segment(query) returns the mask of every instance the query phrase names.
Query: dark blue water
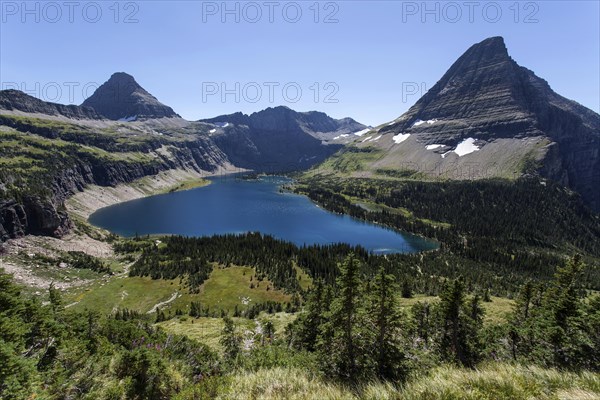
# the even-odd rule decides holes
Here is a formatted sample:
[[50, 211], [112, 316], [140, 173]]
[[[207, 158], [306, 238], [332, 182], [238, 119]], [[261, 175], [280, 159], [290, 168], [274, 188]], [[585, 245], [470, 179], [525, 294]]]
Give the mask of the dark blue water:
[[232, 233], [259, 232], [300, 245], [307, 244], [326, 244], [342, 242], [363, 247], [377, 253], [402, 253], [428, 250], [438, 247], [435, 243], [416, 236], [395, 231], [349, 217], [330, 213], [320, 208], [304, 196], [288, 193], [280, 193], [280, 186], [291, 181], [281, 177], [267, 177], [256, 180], [245, 180], [233, 177], [212, 179], [210, 185], [192, 190], [148, 197], [119, 204], [101, 209], [90, 216], [89, 220], [92, 224], [123, 236], [154, 234], [175, 234], [187, 236], [203, 236]]

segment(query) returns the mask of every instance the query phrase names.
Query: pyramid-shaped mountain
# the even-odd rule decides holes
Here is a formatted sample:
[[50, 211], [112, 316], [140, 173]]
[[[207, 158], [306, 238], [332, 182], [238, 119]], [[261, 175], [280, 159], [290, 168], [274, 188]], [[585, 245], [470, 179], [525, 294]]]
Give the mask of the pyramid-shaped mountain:
[[512, 178], [524, 174], [537, 173], [578, 191], [593, 209], [600, 210], [600, 115], [589, 109], [554, 92], [547, 82], [526, 68], [519, 66], [509, 55], [502, 37], [492, 37], [470, 47], [449, 69], [438, 82], [401, 117], [380, 127], [358, 142], [359, 147], [377, 147], [385, 149], [385, 155], [371, 165], [371, 169], [411, 169], [433, 176], [457, 179], [496, 177]]
[[102, 85], [87, 99], [82, 104], [82, 106], [92, 107], [99, 113], [109, 119], [115, 120], [124, 119], [147, 119], [169, 117], [180, 117], [171, 108], [163, 104], [138, 84], [132, 76], [123, 72], [119, 72], [112, 75], [109, 80]]

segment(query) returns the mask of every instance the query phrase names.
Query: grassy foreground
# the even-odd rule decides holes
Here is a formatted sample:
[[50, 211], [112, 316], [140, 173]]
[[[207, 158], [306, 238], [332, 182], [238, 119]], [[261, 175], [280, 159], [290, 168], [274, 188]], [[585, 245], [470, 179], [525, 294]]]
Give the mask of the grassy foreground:
[[586, 372], [579, 374], [535, 367], [527, 367], [504, 364], [488, 364], [476, 370], [463, 369], [447, 366], [441, 366], [424, 375], [415, 377], [402, 387], [397, 388], [387, 384], [375, 383], [364, 386], [357, 392], [341, 386], [326, 382], [320, 378], [300, 369], [287, 369], [279, 368], [240, 373], [233, 376], [228, 383], [228, 389], [221, 399], [387, 399], [410, 400], [517, 400], [523, 399], [558, 400], [587, 400], [600, 399], [600, 374]]

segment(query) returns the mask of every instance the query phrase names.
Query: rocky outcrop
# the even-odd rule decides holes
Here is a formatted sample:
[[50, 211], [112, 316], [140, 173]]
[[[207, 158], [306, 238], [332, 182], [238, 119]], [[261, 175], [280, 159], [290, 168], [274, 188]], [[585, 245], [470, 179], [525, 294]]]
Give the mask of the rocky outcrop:
[[[596, 211], [600, 211], [600, 115], [555, 93], [546, 81], [538, 77], [531, 71], [518, 65], [508, 54], [504, 41], [501, 37], [492, 37], [472, 46], [456, 61], [437, 83], [402, 116], [379, 130], [379, 134], [387, 136], [412, 135], [406, 146], [416, 140], [425, 145], [438, 146], [440, 154], [454, 148], [464, 139], [473, 138], [481, 150], [492, 143], [496, 144], [495, 153], [506, 151], [499, 143], [505, 138], [507, 143], [517, 138], [526, 142], [528, 138], [545, 138], [552, 143], [540, 161], [539, 173], [580, 193], [587, 204]], [[487, 152], [480, 152], [472, 157], [478, 164], [487, 162], [481, 157], [484, 153], [489, 160], [495, 154], [488, 154], [492, 147], [488, 147]]]
[[97, 113], [93, 108], [83, 106], [71, 105], [65, 105], [54, 103], [46, 102], [28, 95], [21, 91], [15, 90], [2, 90], [0, 93], [0, 109], [11, 111], [20, 111], [26, 113], [31, 113], [42, 114], [50, 116], [61, 116], [73, 119], [102, 119], [102, 116]]
[[21, 203], [13, 199], [9, 200], [0, 201], [0, 241], [4, 241], [12, 238], [20, 237], [26, 234], [31, 234], [60, 237], [67, 233], [72, 228], [72, 224], [67, 214], [64, 210], [58, 210], [54, 203], [50, 200], [39, 197], [25, 197]]
[[109, 119], [115, 120], [124, 119], [144, 119], [170, 117], [180, 117], [171, 108], [161, 103], [153, 96], [139, 85], [132, 76], [123, 72], [119, 72], [112, 75], [109, 80], [102, 85], [88, 98], [82, 104], [82, 106], [93, 108], [100, 114]]

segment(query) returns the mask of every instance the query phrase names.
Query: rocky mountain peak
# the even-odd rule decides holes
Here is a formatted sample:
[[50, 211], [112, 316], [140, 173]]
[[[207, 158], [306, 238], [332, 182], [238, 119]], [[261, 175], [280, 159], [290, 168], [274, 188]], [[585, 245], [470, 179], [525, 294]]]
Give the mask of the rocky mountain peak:
[[[523, 108], [521, 103], [522, 92], [519, 88], [522, 77], [521, 69], [509, 55], [502, 37], [491, 37], [470, 47], [462, 56], [457, 59], [437, 83], [405, 114], [388, 130], [405, 130], [414, 124], [416, 120], [450, 119], [456, 121], [467, 118], [488, 121], [501, 122], [507, 118], [515, 122], [529, 114]], [[490, 113], [491, 108], [497, 110], [502, 109], [501, 115]]]
[[109, 80], [99, 87], [94, 94], [84, 101], [82, 105], [94, 108], [99, 113], [110, 119], [117, 120], [126, 118], [147, 119], [169, 117], [179, 117], [171, 108], [161, 103], [153, 96], [137, 83], [133, 76], [123, 72], [117, 72], [112, 75]]
[[464, 53], [461, 59], [474, 58], [487, 62], [494, 61], [500, 61], [504, 59], [510, 59], [503, 37], [499, 36], [491, 37], [473, 45]]
[[[475, 44], [456, 60], [438, 82], [403, 115], [378, 131], [393, 145], [391, 154], [402, 152], [403, 147], [413, 146], [414, 157], [430, 160], [438, 168], [447, 168], [452, 163], [476, 163], [479, 170], [489, 171], [491, 166], [502, 176], [522, 174], [523, 165], [535, 164], [539, 173], [579, 192], [592, 209], [600, 209], [600, 140], [600, 115], [554, 92], [546, 81], [527, 68], [519, 66], [508, 54], [504, 40], [500, 37], [492, 37]], [[471, 146], [469, 153], [462, 153], [464, 146]], [[449, 155], [455, 154], [460, 144], [459, 156]]]

